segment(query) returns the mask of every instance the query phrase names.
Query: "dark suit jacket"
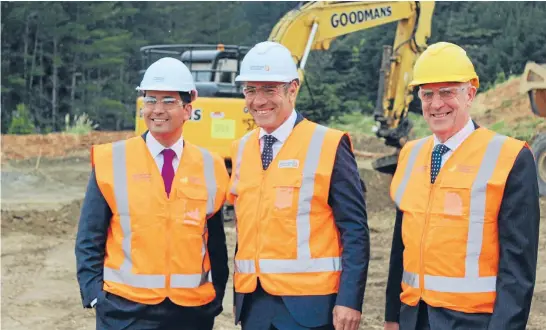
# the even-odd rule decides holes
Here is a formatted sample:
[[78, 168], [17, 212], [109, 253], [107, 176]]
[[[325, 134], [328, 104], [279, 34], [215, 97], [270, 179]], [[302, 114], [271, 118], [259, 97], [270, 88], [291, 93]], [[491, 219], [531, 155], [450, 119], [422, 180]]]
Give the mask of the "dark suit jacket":
[[[496, 287], [497, 296], [493, 314], [467, 314], [442, 308], [428, 308], [431, 326], [436, 325], [435, 329], [499, 329], [524, 330], [528, 319], [534, 288], [536, 273], [540, 216], [538, 184], [536, 177], [537, 173], [532, 152], [527, 148], [523, 148], [520, 152], [508, 176], [498, 218], [499, 252], [499, 266]], [[404, 317], [413, 318], [410, 313], [417, 313], [418, 308], [404, 306], [402, 315], [400, 314], [401, 304], [400, 298], [403, 267], [402, 213], [397, 210], [390, 260], [390, 266], [386, 294], [385, 321], [405, 323]]]
[[[365, 200], [365, 186], [360, 178], [355, 158], [352, 152], [348, 137], [344, 136], [339, 144], [333, 169], [329, 194], [329, 204], [332, 209], [337, 226], [340, 232], [343, 247], [341, 279], [338, 294], [319, 296], [287, 296], [281, 297], [290, 313], [297, 322], [307, 327], [316, 327], [332, 323], [332, 312], [334, 305], [346, 306], [361, 312], [366, 282], [370, 252], [370, 243]], [[244, 294], [235, 293], [234, 299], [236, 308], [235, 323], [239, 322], [243, 305]], [[303, 121], [303, 116], [299, 112], [295, 125]]]
[[[93, 168], [91, 173], [81, 211], [76, 240], [75, 250], [77, 265], [77, 278], [79, 283], [82, 302], [84, 307], [89, 308], [91, 302], [102, 294], [103, 282], [103, 266], [106, 240], [112, 212], [104, 197], [99, 189]], [[207, 221], [209, 237], [207, 245], [210, 257], [213, 283], [217, 296], [215, 300], [207, 305], [195, 308], [199, 312], [212, 316], [218, 315], [222, 310], [222, 302], [229, 273], [227, 251], [223, 222], [222, 209]], [[127, 310], [134, 310], [134, 306], [127, 306]], [[141, 136], [145, 141], [146, 133]], [[131, 301], [127, 305], [134, 305]]]

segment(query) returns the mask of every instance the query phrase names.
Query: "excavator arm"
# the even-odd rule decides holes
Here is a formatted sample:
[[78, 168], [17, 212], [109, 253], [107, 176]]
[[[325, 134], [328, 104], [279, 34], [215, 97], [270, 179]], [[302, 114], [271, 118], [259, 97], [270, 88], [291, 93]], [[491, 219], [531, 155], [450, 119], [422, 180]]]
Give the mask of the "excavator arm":
[[[431, 24], [434, 7], [434, 2], [395, 1], [381, 2], [333, 1], [335, 2], [313, 2], [307, 3], [287, 13], [276, 25], [269, 36], [269, 40], [278, 42], [284, 45], [290, 50], [299, 70], [300, 78], [303, 81], [305, 67], [309, 53], [313, 50], [328, 50], [333, 40], [344, 35], [398, 21], [394, 45], [383, 47], [383, 58], [380, 70], [378, 96], [374, 117], [377, 123], [376, 136], [384, 139], [387, 145], [401, 148], [407, 141], [411, 125], [406, 115], [415, 97], [408, 85], [412, 77], [412, 71], [415, 60], [425, 49], [431, 33]], [[393, 173], [397, 160], [397, 154], [376, 161], [373, 166], [379, 171]]]

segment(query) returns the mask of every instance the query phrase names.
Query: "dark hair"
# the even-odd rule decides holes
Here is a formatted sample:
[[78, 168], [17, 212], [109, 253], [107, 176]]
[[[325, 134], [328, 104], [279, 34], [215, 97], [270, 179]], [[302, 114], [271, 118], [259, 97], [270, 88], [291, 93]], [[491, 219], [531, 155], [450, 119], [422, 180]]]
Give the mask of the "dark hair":
[[192, 100], [191, 93], [187, 92], [179, 92], [180, 97], [183, 103], [186, 104], [190, 104]]

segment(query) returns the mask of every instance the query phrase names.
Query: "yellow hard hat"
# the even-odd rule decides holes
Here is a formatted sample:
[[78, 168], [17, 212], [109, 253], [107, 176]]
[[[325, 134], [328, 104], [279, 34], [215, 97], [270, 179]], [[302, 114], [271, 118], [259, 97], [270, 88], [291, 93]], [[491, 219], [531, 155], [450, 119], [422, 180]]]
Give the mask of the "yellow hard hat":
[[459, 46], [452, 43], [444, 42], [439, 42], [429, 46], [420, 56], [417, 60], [414, 66], [413, 79], [409, 85], [411, 87], [429, 83], [448, 82], [466, 82], [470, 81], [477, 89], [479, 86], [479, 79], [475, 71], [474, 67], [465, 50]]

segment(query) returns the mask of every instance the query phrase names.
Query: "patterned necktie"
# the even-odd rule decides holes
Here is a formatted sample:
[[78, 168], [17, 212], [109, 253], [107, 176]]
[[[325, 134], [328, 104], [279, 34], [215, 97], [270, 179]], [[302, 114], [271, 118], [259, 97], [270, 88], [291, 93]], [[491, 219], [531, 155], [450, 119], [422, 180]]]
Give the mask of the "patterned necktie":
[[169, 196], [171, 189], [171, 187], [174, 176], [173, 160], [176, 154], [172, 149], [165, 149], [162, 151], [163, 155], [163, 165], [161, 173], [164, 181], [166, 195]]
[[443, 144], [439, 144], [434, 147], [432, 154], [431, 165], [431, 183], [434, 183], [441, 167], [442, 157], [444, 154], [450, 150], [448, 147]]
[[273, 157], [273, 151], [272, 147], [273, 145], [277, 140], [274, 136], [270, 135], [264, 135], [263, 138], [264, 143], [261, 157], [262, 159], [263, 170], [266, 170], [272, 161]]

